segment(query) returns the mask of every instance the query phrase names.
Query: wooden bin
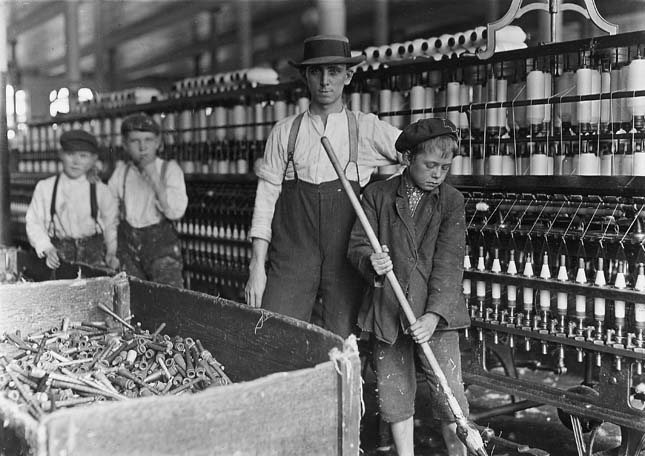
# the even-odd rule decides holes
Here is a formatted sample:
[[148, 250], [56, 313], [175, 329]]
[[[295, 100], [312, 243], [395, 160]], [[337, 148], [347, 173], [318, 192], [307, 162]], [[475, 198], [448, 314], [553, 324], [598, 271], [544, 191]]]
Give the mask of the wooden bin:
[[60, 325], [64, 315], [76, 320], [93, 320], [106, 318], [96, 305], [101, 302], [122, 316], [134, 314], [133, 320], [152, 330], [163, 322], [167, 325], [163, 333], [199, 339], [227, 369], [227, 373], [235, 383], [190, 395], [139, 398], [125, 401], [99, 403], [54, 411], [38, 422], [8, 399], [0, 396], [0, 420], [6, 427], [0, 434], [0, 444], [11, 445], [12, 440], [20, 443], [19, 452], [39, 456], [110, 455], [356, 455], [359, 451], [359, 429], [361, 394], [360, 360], [353, 339], [346, 341], [327, 331], [299, 321], [204, 294], [168, 287], [119, 275], [111, 277], [0, 285], [0, 333], [21, 330], [23, 335], [39, 329]]

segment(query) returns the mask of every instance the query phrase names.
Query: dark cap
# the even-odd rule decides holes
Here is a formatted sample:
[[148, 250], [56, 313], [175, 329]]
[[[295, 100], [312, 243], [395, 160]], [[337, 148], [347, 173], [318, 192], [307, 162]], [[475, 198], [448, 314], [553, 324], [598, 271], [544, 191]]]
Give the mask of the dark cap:
[[348, 38], [340, 35], [315, 35], [304, 40], [304, 48], [303, 59], [300, 63], [291, 61], [289, 63], [293, 66], [298, 68], [310, 65], [341, 64], [346, 64], [349, 66], [357, 65], [365, 59], [364, 55], [352, 57]]
[[93, 135], [83, 130], [71, 130], [63, 133], [60, 138], [60, 144], [64, 152], [74, 152], [81, 151], [99, 154], [100, 150], [97, 140]]
[[121, 127], [121, 133], [124, 135], [132, 131], [136, 131], [151, 132], [158, 135], [161, 131], [160, 127], [154, 119], [148, 115], [143, 113], [136, 113], [130, 115], [123, 119]]
[[420, 143], [439, 136], [448, 135], [457, 140], [457, 129], [451, 121], [441, 118], [430, 118], [428, 119], [422, 119], [405, 127], [396, 141], [395, 145], [396, 151], [403, 152], [411, 150]]

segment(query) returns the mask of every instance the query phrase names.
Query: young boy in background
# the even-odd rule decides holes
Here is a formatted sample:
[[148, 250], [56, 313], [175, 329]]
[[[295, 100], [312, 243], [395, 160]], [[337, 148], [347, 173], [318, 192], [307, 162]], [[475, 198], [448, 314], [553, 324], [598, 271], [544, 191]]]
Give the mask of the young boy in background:
[[30, 243], [40, 258], [44, 257], [48, 267], [52, 269], [59, 268], [61, 260], [72, 263], [83, 263], [94, 266], [106, 266], [115, 269], [120, 265], [116, 257], [117, 243], [118, 203], [106, 185], [94, 178], [88, 179], [88, 172], [92, 170], [99, 156], [100, 149], [94, 136], [82, 130], [73, 130], [61, 134], [59, 158], [63, 164], [63, 172], [38, 182], [26, 215], [26, 231]]
[[188, 203], [183, 172], [176, 162], [162, 159], [156, 156], [162, 144], [160, 126], [149, 116], [142, 113], [130, 115], [123, 120], [121, 128], [125, 147], [130, 159], [127, 163], [119, 164], [107, 184], [119, 201], [120, 219], [118, 234], [118, 249], [117, 254], [123, 270], [133, 276], [178, 287], [183, 287], [182, 269], [183, 265], [179, 240], [172, 222], [181, 218], [184, 214]]
[[[401, 176], [368, 186], [361, 201], [367, 217], [384, 247], [384, 253], [375, 253], [359, 220], [353, 227], [348, 249], [348, 258], [371, 286], [358, 318], [359, 327], [373, 335], [373, 364], [376, 372], [379, 411], [383, 420], [391, 424], [392, 436], [399, 456], [413, 456], [414, 406], [416, 391], [416, 358], [432, 391], [432, 415], [441, 422], [442, 435], [451, 456], [465, 456], [468, 452], [456, 435], [456, 423], [427, 361], [416, 345], [425, 342], [429, 343], [464, 413], [468, 416], [468, 405], [462, 384], [458, 329], [467, 327], [470, 323], [462, 292], [463, 259], [465, 246], [464, 199], [460, 192], [444, 182], [457, 148], [456, 127], [445, 119], [424, 119], [410, 125], [403, 130], [396, 142], [396, 149], [403, 154], [408, 167]], [[417, 319], [414, 325], [408, 326], [391, 286], [382, 279], [391, 269], [395, 272]]]

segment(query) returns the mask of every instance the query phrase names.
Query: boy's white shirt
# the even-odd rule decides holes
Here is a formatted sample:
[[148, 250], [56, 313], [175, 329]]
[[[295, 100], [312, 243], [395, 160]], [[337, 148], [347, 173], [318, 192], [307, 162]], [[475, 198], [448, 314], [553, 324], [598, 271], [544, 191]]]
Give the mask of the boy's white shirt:
[[[71, 179], [65, 174], [61, 173], [57, 191], [56, 204], [56, 215], [54, 220], [55, 236], [60, 239], [65, 238], [78, 239], [94, 235], [100, 232], [91, 216], [90, 193], [90, 184], [85, 175], [75, 179]], [[37, 182], [26, 216], [26, 230], [29, 241], [39, 256], [43, 256], [43, 252], [53, 246], [49, 235], [51, 201], [56, 175]], [[108, 253], [116, 253], [118, 217], [118, 202], [104, 183], [96, 183], [98, 214], [97, 220], [103, 233], [106, 248]]]
[[[128, 163], [122, 163], [118, 165], [108, 183], [109, 188], [119, 201], [125, 200], [126, 220], [133, 228], [141, 228], [161, 222], [165, 218], [172, 220], [178, 220], [184, 215], [188, 202], [183, 171], [175, 161], [171, 160], [168, 164], [165, 174], [162, 178], [166, 187], [167, 211], [163, 211], [152, 186], [147, 178], [143, 176], [136, 166], [131, 164], [127, 175], [126, 196], [123, 195], [123, 186], [124, 174], [127, 168]], [[164, 160], [157, 157], [154, 162], [157, 172], [161, 175]]]

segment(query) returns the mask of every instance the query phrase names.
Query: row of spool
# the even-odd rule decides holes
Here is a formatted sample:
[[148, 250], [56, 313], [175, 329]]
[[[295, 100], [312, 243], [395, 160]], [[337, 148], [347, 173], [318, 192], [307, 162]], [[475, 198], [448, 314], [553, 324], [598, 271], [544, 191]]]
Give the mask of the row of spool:
[[[545, 69], [536, 61], [532, 61], [525, 80], [515, 81], [509, 78], [504, 67], [484, 66], [483, 72], [487, 77], [468, 82], [469, 77], [464, 70], [463, 81], [449, 81], [442, 85], [446, 78], [442, 71], [432, 71], [402, 79], [395, 77], [378, 81], [378, 89], [362, 83], [353, 84], [346, 97], [350, 110], [383, 113], [382, 118], [400, 128], [423, 117], [438, 116], [449, 118], [462, 132], [462, 153], [453, 165], [453, 174], [485, 174], [518, 175], [571, 174], [592, 175], [641, 174], [640, 142], [621, 146], [616, 140], [602, 145], [611, 154], [611, 165], [602, 164], [601, 144], [595, 144], [595, 152], [588, 152], [586, 135], [597, 133], [603, 134], [640, 133], [645, 126], [645, 96], [600, 97], [605, 94], [645, 91], [645, 60], [638, 57], [614, 66], [604, 64], [592, 68], [587, 65], [588, 58], [582, 56], [580, 69], [565, 68], [563, 60]], [[273, 99], [260, 101], [241, 98], [231, 105], [216, 106], [153, 114], [164, 130], [164, 142], [169, 145], [233, 139], [265, 140], [269, 130], [275, 121], [307, 109], [309, 101], [301, 89], [293, 93], [276, 95]], [[84, 128], [96, 135], [105, 147], [121, 146], [120, 126], [123, 118], [115, 117], [29, 127], [16, 146], [20, 152], [54, 151], [61, 131], [71, 128]], [[572, 159], [584, 162], [570, 171], [559, 171], [556, 163], [550, 164], [551, 157], [567, 154], [564, 140], [576, 135], [581, 138]], [[533, 166], [513, 165], [500, 168], [497, 161], [515, 162], [526, 153], [521, 148], [528, 149], [528, 156], [536, 155]], [[599, 95], [598, 100], [557, 103], [557, 98], [572, 96]], [[480, 146], [491, 137], [506, 145], [493, 154]], [[506, 139], [522, 137], [552, 145], [527, 147]], [[617, 163], [619, 154], [633, 154], [627, 167]], [[513, 106], [514, 101], [543, 100], [537, 104]], [[487, 164], [482, 167], [474, 164], [479, 155], [485, 157]], [[486, 103], [505, 102], [503, 107], [486, 108]], [[403, 90], [396, 84], [407, 82], [407, 87]], [[465, 112], [472, 105], [481, 108]]]

